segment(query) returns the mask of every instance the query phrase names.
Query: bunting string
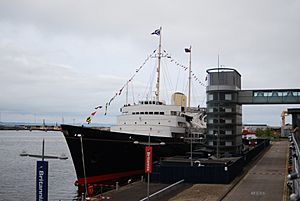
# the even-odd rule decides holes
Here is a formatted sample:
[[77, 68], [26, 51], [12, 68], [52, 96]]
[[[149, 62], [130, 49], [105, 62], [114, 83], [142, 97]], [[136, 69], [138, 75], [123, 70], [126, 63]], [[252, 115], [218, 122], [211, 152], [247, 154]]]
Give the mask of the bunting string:
[[[165, 52], [165, 57], [170, 61], [168, 62], [173, 63], [184, 70], [185, 71], [189, 70], [188, 69], [188, 67], [184, 65], [183, 65], [176, 60], [170, 56], [166, 50], [163, 50], [164, 54]], [[204, 87], [206, 86], [204, 82], [201, 81], [193, 71], [191, 71], [192, 78], [197, 82], [195, 83], [197, 83]]]
[[[125, 82], [125, 83], [115, 94], [109, 101], [107, 104], [108, 107], [111, 103], [116, 97], [121, 95], [123, 91], [123, 90], [134, 78], [140, 71], [145, 65], [151, 57], [155, 54], [156, 50], [154, 50], [144, 61], [139, 67], [139, 68], [136, 69], [134, 74], [130, 77], [130, 79]], [[106, 109], [105, 116], [107, 113], [107, 107], [106, 106]]]
[[[140, 66], [136, 69], [134, 74], [130, 77], [130, 79], [125, 82], [123, 86], [119, 89], [109, 101], [105, 103], [105, 108], [104, 115], [107, 115], [108, 109], [108, 108], [111, 104], [111, 103], [116, 97], [121, 95], [123, 91], [124, 88], [129, 84], [145, 65], [148, 61], [150, 58], [154, 58], [158, 56], [156, 53], [157, 49], [156, 49], [148, 56]], [[167, 61], [168, 59], [170, 63], [173, 63], [184, 70], [185, 71], [189, 70], [188, 69], [188, 67], [182, 64], [170, 56], [170, 54], [165, 50], [163, 50], [160, 56], [163, 57], [167, 58]], [[96, 114], [98, 110], [102, 108], [102, 106], [100, 105], [96, 107], [95, 106], [95, 111], [94, 111], [87, 117], [86, 121], [89, 125], [91, 123], [92, 119]], [[191, 71], [192, 78], [199, 84], [204, 87], [206, 86], [204, 82], [201, 81], [193, 71]], [[206, 78], [205, 81], [207, 80]]]
[[[109, 101], [105, 103], [105, 108], [104, 115], [107, 115], [108, 109], [108, 108], [111, 104], [111, 103], [116, 97], [121, 95], [123, 91], [123, 90], [134, 78], [141, 70], [149, 60], [151, 58], [154, 56], [157, 50], [154, 50], [135, 71], [135, 73], [131, 76], [129, 80], [127, 80], [123, 86], [119, 89]], [[87, 118], [86, 121], [89, 125], [90, 124], [92, 120], [92, 117], [94, 117], [99, 109], [103, 108], [102, 107], [100, 104], [99, 106], [95, 107], [95, 111], [90, 114]]]
[[86, 121], [89, 125], [91, 123], [92, 119], [92, 117], [96, 115], [97, 111], [103, 107], [100, 105], [98, 106], [97, 106], [93, 109], [96, 109], [87, 117]]

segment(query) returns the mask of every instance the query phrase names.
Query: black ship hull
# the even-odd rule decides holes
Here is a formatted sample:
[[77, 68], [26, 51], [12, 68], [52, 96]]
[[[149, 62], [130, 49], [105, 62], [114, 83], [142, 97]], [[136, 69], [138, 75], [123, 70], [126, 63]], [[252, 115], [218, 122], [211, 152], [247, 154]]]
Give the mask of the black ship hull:
[[[147, 144], [149, 136], [131, 134], [127, 134], [90, 128], [67, 125], [62, 125], [61, 128], [69, 148], [72, 157], [78, 181], [76, 181], [78, 185], [90, 184], [94, 184], [98, 183], [103, 184], [112, 184], [117, 181], [121, 181], [125, 179], [144, 174], [145, 143]], [[153, 161], [157, 161], [162, 157], [166, 157], [185, 154], [189, 150], [189, 145], [179, 138], [151, 137], [150, 138], [151, 143], [155, 143], [158, 146], [153, 146]], [[166, 145], [158, 145], [158, 144], [162, 142]]]

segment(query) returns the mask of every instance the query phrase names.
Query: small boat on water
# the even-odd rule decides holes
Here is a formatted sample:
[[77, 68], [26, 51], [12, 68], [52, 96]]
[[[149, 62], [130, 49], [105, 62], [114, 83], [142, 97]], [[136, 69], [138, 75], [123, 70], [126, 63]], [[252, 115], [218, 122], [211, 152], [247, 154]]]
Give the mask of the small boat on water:
[[[186, 139], [189, 133], [188, 130], [191, 124], [192, 117], [187, 113], [186, 100], [186, 95], [176, 92], [172, 97], [172, 104], [167, 104], [159, 99], [159, 79], [161, 52], [161, 28], [154, 33], [160, 37], [157, 57], [158, 61], [157, 71], [158, 77], [156, 85], [155, 100], [146, 100], [140, 101], [136, 104], [125, 104], [121, 109], [121, 115], [117, 117], [117, 124], [109, 128], [96, 128], [80, 126], [66, 125], [61, 125], [61, 129], [68, 145], [73, 161], [76, 172], [77, 178], [76, 184], [83, 187], [89, 184], [101, 183], [102, 184], [113, 184], [117, 181], [120, 182], [144, 174], [145, 159], [145, 146], [150, 144], [153, 148], [153, 162], [159, 161], [160, 157], [166, 157], [178, 155], [183, 155], [191, 149]], [[197, 120], [205, 124], [206, 114], [202, 111], [197, 111], [199, 117]]]

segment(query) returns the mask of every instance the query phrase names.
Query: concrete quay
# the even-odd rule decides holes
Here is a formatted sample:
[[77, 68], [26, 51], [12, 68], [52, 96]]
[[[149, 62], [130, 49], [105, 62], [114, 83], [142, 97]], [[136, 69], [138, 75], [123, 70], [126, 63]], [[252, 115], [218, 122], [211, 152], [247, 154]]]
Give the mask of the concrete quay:
[[[239, 200], [254, 201], [272, 201], [287, 200], [287, 188], [286, 184], [288, 151], [289, 147], [288, 141], [278, 141], [272, 143], [272, 146], [246, 168], [244, 174], [235, 179], [232, 183], [224, 185], [225, 184], [181, 184], [176, 187], [171, 189], [160, 195], [149, 199], [153, 201], [159, 200], [162, 201], [235, 201]], [[120, 188], [118, 191], [111, 191], [103, 194], [103, 195], [91, 200], [98, 200], [131, 201], [138, 201], [147, 196], [147, 183], [143, 182], [137, 182]], [[166, 187], [169, 184], [164, 184], [150, 183], [150, 194]]]
[[224, 201], [242, 200], [253, 201], [278, 201], [287, 200], [287, 184], [286, 186], [288, 172], [287, 167], [289, 145], [288, 141], [279, 141], [277, 142], [273, 142], [273, 144], [269, 150], [257, 163], [254, 167], [250, 169], [246, 176], [242, 178], [240, 182], [231, 190], [223, 200]]
[[234, 180], [231, 184], [227, 185], [201, 184], [197, 184], [190, 188], [180, 193], [168, 201], [236, 201], [240, 200], [247, 201], [258, 201], [256, 200], [265, 201], [283, 201], [288, 200], [286, 180], [287, 176], [287, 165], [289, 144], [288, 141], [278, 141], [272, 143], [272, 145], [267, 152], [251, 164], [248, 170], [245, 170], [244, 174]]

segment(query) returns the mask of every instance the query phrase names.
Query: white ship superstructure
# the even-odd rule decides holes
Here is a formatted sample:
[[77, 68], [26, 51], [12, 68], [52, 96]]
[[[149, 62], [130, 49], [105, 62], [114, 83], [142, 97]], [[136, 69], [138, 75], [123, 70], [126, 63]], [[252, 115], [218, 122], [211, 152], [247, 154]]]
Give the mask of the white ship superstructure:
[[135, 105], [126, 105], [120, 109], [122, 113], [117, 119], [117, 125], [112, 127], [110, 131], [118, 132], [134, 134], [147, 135], [155, 136], [164, 137], [174, 137], [185, 136], [187, 126], [186, 119], [183, 114], [184, 114], [185, 108], [179, 105], [167, 105], [161, 101], [141, 101]]

